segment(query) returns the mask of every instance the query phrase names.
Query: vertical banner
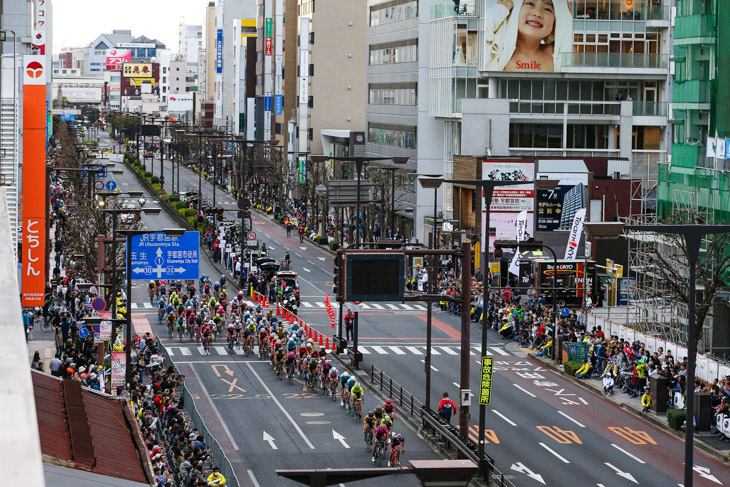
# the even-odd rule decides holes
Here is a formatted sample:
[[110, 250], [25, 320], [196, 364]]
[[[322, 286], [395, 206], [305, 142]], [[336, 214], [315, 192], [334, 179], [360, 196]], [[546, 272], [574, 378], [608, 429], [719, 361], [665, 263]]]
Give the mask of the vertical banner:
[[272, 66], [273, 42], [272, 32], [273, 28], [273, 4], [272, 0], [265, 0], [264, 21], [264, 93], [264, 140], [271, 140], [272, 124], [271, 120], [272, 112], [272, 95], [273, 89]]
[[110, 386], [112, 389], [120, 386], [125, 386], [126, 357], [125, 352], [111, 352], [111, 377]]
[[275, 64], [274, 95], [275, 97], [274, 112], [277, 116], [283, 114], [283, 93], [282, 80], [283, 70], [284, 16], [284, 0], [276, 0], [276, 22], [275, 29], [276, 33], [275, 52]]
[[[308, 78], [309, 68], [309, 41], [310, 19], [303, 17], [300, 20], [300, 33], [299, 44], [300, 48], [299, 57], [299, 87], [298, 91], [299, 99], [298, 121], [299, 129], [298, 145], [297, 152], [302, 153], [308, 152], [308, 142], [309, 138], [308, 121], [308, 92], [309, 82]], [[306, 160], [304, 156], [298, 154], [299, 183], [304, 183], [306, 180]]]
[[214, 124], [218, 126], [223, 124], [223, 102], [222, 98], [223, 84], [223, 28], [217, 28], [216, 47], [216, 67], [215, 90]]
[[25, 55], [23, 60], [23, 154], [22, 213], [23, 217], [22, 232], [22, 305], [26, 307], [45, 306], [46, 256], [46, 213], [47, 209], [46, 184], [46, 96], [47, 68], [45, 55]]
[[564, 258], [566, 260], [576, 260], [578, 249], [583, 231], [583, 224], [586, 214], [586, 209], [582, 208], [576, 212], [570, 231]]
[[[516, 241], [518, 242], [526, 240], [527, 236], [527, 211], [525, 210], [520, 212], [515, 222], [516, 230]], [[517, 246], [513, 258], [509, 267], [509, 272], [515, 275], [519, 275], [519, 267], [518, 263], [520, 255], [520, 250]]]

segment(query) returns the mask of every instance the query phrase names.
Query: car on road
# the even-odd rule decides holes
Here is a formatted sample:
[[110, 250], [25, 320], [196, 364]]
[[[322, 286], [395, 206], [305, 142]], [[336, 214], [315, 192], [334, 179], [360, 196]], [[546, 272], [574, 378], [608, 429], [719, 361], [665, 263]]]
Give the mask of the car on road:
[[[120, 218], [121, 222], [126, 224], [133, 223], [138, 215], [134, 211], [129, 213], [121, 213]], [[122, 206], [123, 209], [134, 209], [135, 207], [132, 203], [124, 203]]]
[[300, 289], [297, 280], [298, 273], [291, 271], [277, 271], [275, 281], [277, 289], [285, 284], [285, 289], [283, 294], [283, 298], [291, 302], [292, 301], [298, 308], [300, 305]]

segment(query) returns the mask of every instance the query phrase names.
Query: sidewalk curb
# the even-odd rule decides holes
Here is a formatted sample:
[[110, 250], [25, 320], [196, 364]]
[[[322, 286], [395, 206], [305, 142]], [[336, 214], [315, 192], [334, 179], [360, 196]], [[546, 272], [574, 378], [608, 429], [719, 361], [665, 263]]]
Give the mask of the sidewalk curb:
[[[667, 423], [659, 420], [657, 417], [641, 412], [638, 408], [623, 402], [615, 403], [618, 407], [643, 420], [648, 422], [670, 434], [680, 439], [685, 440], [685, 433], [681, 431], [677, 431], [669, 427]], [[548, 368], [560, 375], [603, 399], [605, 399], [600, 389], [593, 386], [589, 383], [567, 375], [562, 369], [551, 361], [547, 360], [542, 360], [528, 354], [526, 358]], [[727, 465], [730, 465], [730, 455], [727, 455], [704, 442], [695, 435], [694, 440], [695, 447], [716, 458]]]

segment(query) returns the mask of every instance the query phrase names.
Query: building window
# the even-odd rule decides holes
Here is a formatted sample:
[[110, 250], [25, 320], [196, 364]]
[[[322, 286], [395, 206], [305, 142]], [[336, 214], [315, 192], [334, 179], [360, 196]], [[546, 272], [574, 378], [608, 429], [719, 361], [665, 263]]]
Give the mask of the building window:
[[509, 143], [510, 147], [525, 148], [561, 148], [562, 144], [562, 125], [556, 124], [520, 124], [512, 123], [509, 128]]
[[416, 149], [416, 127], [371, 123], [368, 126], [368, 141], [374, 144], [410, 149]]
[[374, 26], [416, 18], [418, 14], [418, 0], [398, 0], [395, 2], [389, 2], [385, 4], [377, 5], [372, 6], [370, 10], [370, 26]]
[[370, 50], [369, 61], [370, 65], [376, 65], [413, 62], [418, 61], [417, 44], [417, 39], [411, 39], [404, 42], [393, 43], [377, 45], [371, 45]]
[[368, 103], [371, 105], [390, 105], [413, 106], [417, 105], [417, 89], [415, 84], [409, 84], [405, 85], [399, 84], [394, 84], [390, 85], [370, 85], [369, 90], [369, 99]]

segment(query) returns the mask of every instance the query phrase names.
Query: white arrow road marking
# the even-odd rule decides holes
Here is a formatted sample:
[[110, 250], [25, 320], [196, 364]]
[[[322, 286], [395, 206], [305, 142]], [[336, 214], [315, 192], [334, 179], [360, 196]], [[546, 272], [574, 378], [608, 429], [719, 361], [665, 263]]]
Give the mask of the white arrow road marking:
[[704, 467], [698, 465], [694, 465], [693, 470], [698, 473], [701, 477], [708, 479], [718, 484], [722, 485], [722, 484], [715, 476], [710, 474], [710, 468]]
[[306, 268], [303, 267], [302, 269], [307, 272], [310, 272], [310, 270]]
[[263, 431], [263, 440], [269, 443], [269, 444], [273, 450], [277, 450], [279, 448], [274, 444], [275, 439], [265, 431]]
[[345, 442], [345, 437], [344, 437], [340, 434], [334, 430], [332, 430], [333, 435], [334, 439], [339, 441], [345, 448], [350, 449], [349, 445]]
[[625, 478], [637, 484], [639, 484], [638, 483], [634, 477], [628, 472], [624, 472], [619, 469], [611, 464], [607, 462], [605, 462], [605, 466], [606, 465], [610, 468], [615, 471], [616, 474]]
[[544, 485], [546, 485], [541, 475], [533, 472], [527, 467], [523, 463], [517, 462], [511, 466], [511, 470], [514, 470], [520, 473], [522, 473]]
[[325, 260], [325, 258], [323, 257], [318, 257], [319, 260], [324, 262]]
[[306, 251], [307, 249], [307, 247], [301, 246], [300, 245], [300, 249]]

